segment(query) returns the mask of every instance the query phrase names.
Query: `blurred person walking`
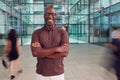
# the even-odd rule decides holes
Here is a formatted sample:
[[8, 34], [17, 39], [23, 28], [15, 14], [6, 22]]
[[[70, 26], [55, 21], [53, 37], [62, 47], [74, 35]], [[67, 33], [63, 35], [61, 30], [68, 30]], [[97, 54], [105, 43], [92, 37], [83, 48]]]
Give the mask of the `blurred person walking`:
[[111, 60], [113, 60], [112, 63], [112, 67], [115, 71], [117, 78], [117, 80], [120, 80], [120, 34], [117, 34], [117, 36], [114, 40], [113, 39], [111, 43], [109, 43], [105, 44], [106, 47], [111, 49], [112, 51], [112, 55], [114, 59]]
[[3, 56], [4, 56], [8, 57], [9, 63], [10, 78], [12, 80], [15, 78], [14, 68], [15, 70], [14, 66], [16, 65], [17, 70], [18, 68], [18, 73], [21, 73], [22, 71], [22, 69], [21, 64], [19, 58], [22, 53], [22, 50], [20, 44], [19, 38], [18, 38], [15, 30], [13, 29], [12, 28], [8, 34], [8, 35], [4, 48], [3, 52]]
[[113, 27], [112, 33], [111, 34], [112, 42], [115, 42], [119, 36], [120, 32], [120, 29], [119, 31], [118, 27]]

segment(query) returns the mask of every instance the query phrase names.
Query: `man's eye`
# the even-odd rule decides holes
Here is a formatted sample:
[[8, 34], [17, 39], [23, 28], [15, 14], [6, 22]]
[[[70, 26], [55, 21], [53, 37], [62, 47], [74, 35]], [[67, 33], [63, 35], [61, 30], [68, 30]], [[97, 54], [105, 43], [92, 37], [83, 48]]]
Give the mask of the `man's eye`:
[[47, 16], [51, 15], [54, 16], [57, 14], [55, 13], [46, 13]]

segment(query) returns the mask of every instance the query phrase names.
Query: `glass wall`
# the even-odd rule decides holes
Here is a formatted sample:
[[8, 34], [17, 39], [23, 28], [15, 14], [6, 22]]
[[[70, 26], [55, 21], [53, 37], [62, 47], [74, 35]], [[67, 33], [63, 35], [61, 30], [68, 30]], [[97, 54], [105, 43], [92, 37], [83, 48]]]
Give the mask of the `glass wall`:
[[108, 42], [110, 39], [111, 27], [119, 25], [118, 22], [119, 24], [119, 4], [120, 0], [112, 1], [114, 0], [22, 0], [21, 3], [21, 4], [25, 6], [24, 8], [20, 9], [22, 18], [22, 23], [21, 21], [22, 29], [22, 40], [24, 44], [30, 44], [27, 42], [30, 42], [32, 32], [36, 29], [41, 28], [44, 24], [44, 20], [43, 16], [45, 7], [49, 5], [53, 5], [56, 9], [58, 14], [57, 17], [58, 17], [56, 23], [58, 25], [61, 27], [63, 27], [64, 26], [68, 31], [70, 42], [71, 43], [95, 43]]
[[[102, 0], [91, 0], [94, 2], [91, 3], [90, 16], [90, 41], [91, 43], [95, 43], [108, 42], [109, 40], [109, 35], [110, 25], [110, 21], [109, 17], [112, 16], [110, 14], [111, 12], [110, 11], [111, 7], [108, 6], [111, 6], [111, 0], [104, 0], [106, 1]], [[107, 15], [106, 16], [105, 11], [106, 7], [109, 15]]]
[[72, 0], [71, 2], [70, 0], [69, 8], [70, 6], [69, 17], [69, 36], [72, 43], [73, 40], [73, 43], [87, 43], [88, 41], [88, 37], [89, 31], [87, 30], [89, 30], [88, 26], [89, 28], [88, 21], [88, 16], [89, 12], [88, 14], [89, 1], [87, 0], [81, 0], [75, 1], [77, 0]]
[[60, 26], [58, 27], [64, 27], [68, 31], [70, 43], [100, 43], [109, 42], [110, 40], [111, 28], [114, 26], [120, 27], [120, 8], [119, 10], [120, 4], [120, 0], [1, 0], [0, 3], [0, 18], [1, 16], [0, 25], [0, 30], [1, 28], [0, 35], [0, 40], [1, 40], [0, 44], [3, 45], [4, 42], [9, 29], [13, 28], [16, 29], [17, 32], [21, 40], [22, 45], [26, 45], [30, 44], [31, 40], [31, 36], [34, 30], [43, 27], [44, 23], [44, 9], [49, 5], [53, 5], [55, 8], [57, 12], [57, 19], [56, 24]]
[[25, 8], [24, 9], [20, 9], [21, 11], [21, 15], [22, 21], [21, 26], [22, 24], [22, 41], [23, 45], [25, 45], [30, 44], [31, 36], [34, 30], [35, 30], [42, 27], [44, 24], [43, 13], [44, 15], [43, 11], [44, 13], [44, 4], [43, 0], [33, 0], [35, 1], [31, 0], [22, 0], [21, 4], [25, 6]]
[[90, 35], [91, 35], [90, 39], [91, 43], [99, 43], [104, 42], [102, 43], [107, 42], [109, 42], [111, 38], [110, 34], [111, 36], [112, 27], [120, 27], [119, 23], [119, 19], [118, 21], [119, 17], [120, 9], [117, 8], [120, 7], [120, 0], [116, 0], [115, 2], [112, 0], [104, 0], [106, 1], [102, 0], [92, 0], [96, 2], [92, 3], [91, 2], [90, 17]]
[[45, 7], [49, 5], [53, 5], [55, 8], [57, 12], [57, 17], [56, 24], [60, 26], [59, 27], [67, 26], [68, 22], [68, 8], [69, 10], [68, 6], [68, 2], [65, 1], [67, 0], [63, 1], [65, 0], [61, 1], [55, 0], [56, 1], [52, 0], [53, 1], [47, 0], [22, 0], [22, 5], [25, 5], [25, 9], [21, 9], [22, 23], [22, 34], [23, 32], [22, 40], [24, 44], [24, 45], [29, 44], [30, 44], [31, 36], [31, 35], [33, 32], [35, 30], [39, 28], [43, 27], [44, 23], [44, 11]]

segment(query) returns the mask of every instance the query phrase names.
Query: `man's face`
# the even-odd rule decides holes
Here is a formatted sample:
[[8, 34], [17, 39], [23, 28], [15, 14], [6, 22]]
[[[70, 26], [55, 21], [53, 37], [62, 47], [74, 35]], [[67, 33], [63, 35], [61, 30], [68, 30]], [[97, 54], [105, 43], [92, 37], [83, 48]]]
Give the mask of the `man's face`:
[[47, 9], [44, 15], [45, 20], [46, 24], [46, 25], [51, 26], [53, 26], [55, 24], [56, 16], [56, 12], [54, 8], [51, 8]]

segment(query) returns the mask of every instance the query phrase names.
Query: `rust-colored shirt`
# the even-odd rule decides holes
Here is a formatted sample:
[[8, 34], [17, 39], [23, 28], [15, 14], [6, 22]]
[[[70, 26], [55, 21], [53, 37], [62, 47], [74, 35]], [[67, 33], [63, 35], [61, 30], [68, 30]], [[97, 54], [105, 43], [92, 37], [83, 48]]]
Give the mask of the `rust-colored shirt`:
[[[65, 43], [69, 43], [68, 33], [64, 30], [58, 27], [54, 27], [53, 29], [50, 29], [46, 27], [44, 27], [35, 31], [34, 32], [32, 35], [32, 42], [40, 42], [40, 43], [42, 47], [43, 48], [47, 48], [45, 49], [49, 48], [56, 47], [61, 45]], [[37, 67], [36, 71], [37, 73], [42, 75], [45, 76], [50, 76], [59, 75], [65, 72], [64, 71], [63, 57], [55, 59], [44, 57], [45, 58], [39, 58], [38, 56], [37, 60], [37, 64], [36, 67]]]

